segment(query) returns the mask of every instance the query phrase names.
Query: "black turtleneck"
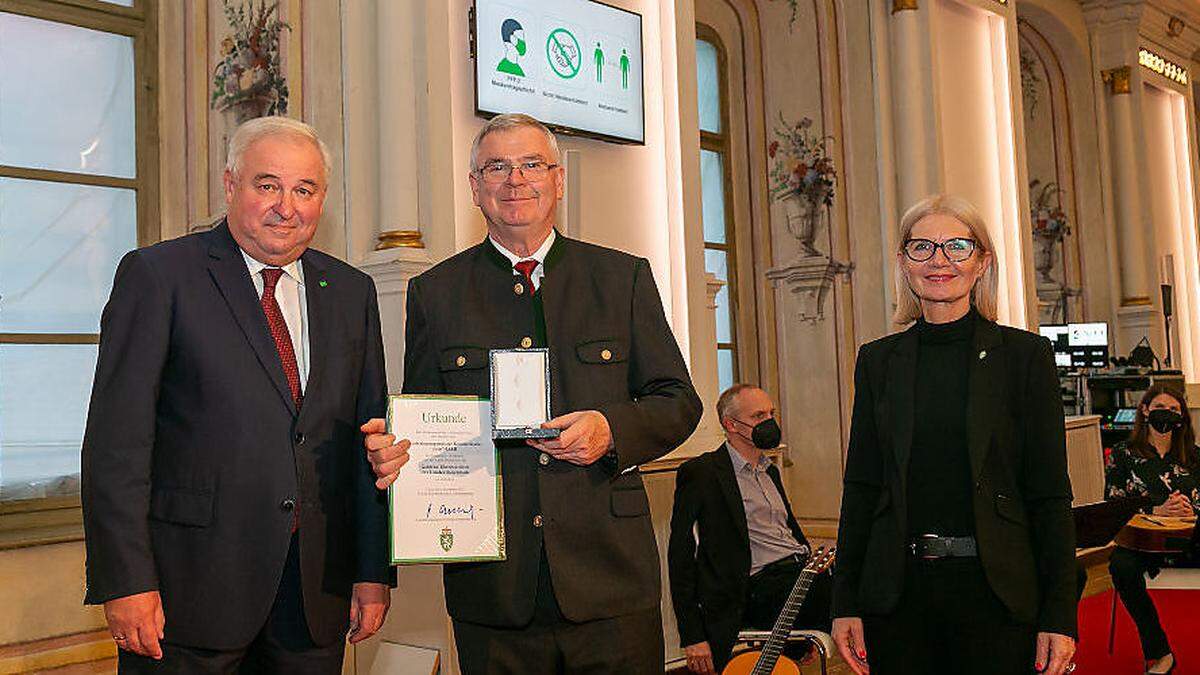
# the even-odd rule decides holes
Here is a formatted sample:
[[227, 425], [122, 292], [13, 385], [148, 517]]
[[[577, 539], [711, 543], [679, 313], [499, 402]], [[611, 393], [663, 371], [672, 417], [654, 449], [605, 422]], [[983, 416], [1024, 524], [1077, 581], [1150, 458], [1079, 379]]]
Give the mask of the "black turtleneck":
[[916, 326], [919, 345], [914, 394], [915, 417], [908, 475], [908, 520], [910, 537], [928, 533], [944, 536], [974, 535], [971, 473], [968, 452], [966, 411], [969, 373], [977, 313], [973, 307], [964, 317], [949, 323], [932, 324], [920, 319]]

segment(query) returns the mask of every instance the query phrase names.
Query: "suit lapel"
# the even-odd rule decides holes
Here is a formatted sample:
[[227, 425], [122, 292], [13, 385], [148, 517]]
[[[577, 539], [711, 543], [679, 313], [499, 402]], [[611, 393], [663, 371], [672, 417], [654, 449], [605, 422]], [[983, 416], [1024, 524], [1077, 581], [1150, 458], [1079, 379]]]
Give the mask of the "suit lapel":
[[295, 416], [296, 410], [278, 352], [269, 331], [268, 325], [244, 259], [224, 221], [210, 233], [209, 272], [235, 319], [264, 369], [291, 413]]
[[717, 451], [714, 458], [716, 473], [721, 490], [733, 515], [733, 520], [747, 550], [749, 545], [748, 529], [744, 506], [731, 459], [728, 445], [723, 445]]
[[918, 340], [915, 325], [900, 335], [896, 345], [888, 360], [886, 385], [887, 393], [888, 418], [891, 425], [891, 436], [894, 440], [894, 448], [901, 486], [907, 486], [907, 469], [910, 456], [914, 423], [914, 394]]
[[970, 357], [967, 411], [968, 450], [973, 480], [977, 482], [984, 465], [993, 430], [993, 423], [999, 412], [1003, 410], [1003, 391], [1004, 381], [1001, 331], [996, 324], [980, 317], [975, 326], [973, 351]]
[[[307, 305], [307, 329], [309, 341], [309, 369], [305, 392], [305, 401], [320, 393], [319, 385], [330, 357], [329, 338], [333, 321], [332, 312], [335, 306], [330, 296], [331, 290], [325, 278], [325, 267], [309, 250], [301, 256], [304, 278], [304, 298]], [[310, 409], [306, 404], [303, 409]]]

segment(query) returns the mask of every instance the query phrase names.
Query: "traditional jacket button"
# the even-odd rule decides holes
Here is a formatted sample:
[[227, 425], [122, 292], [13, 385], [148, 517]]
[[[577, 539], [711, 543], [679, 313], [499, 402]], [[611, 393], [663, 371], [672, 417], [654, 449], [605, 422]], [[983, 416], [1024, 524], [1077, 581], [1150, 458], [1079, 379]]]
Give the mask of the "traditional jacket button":
[[533, 520], [533, 524], [535, 528], [541, 528], [543, 525], [543, 516], [539, 514], [534, 516]]
[[516, 295], [522, 295], [524, 292], [524, 285], [521, 283], [517, 283], [513, 285], [513, 290]]
[[612, 356], [612, 352], [608, 349], [603, 349], [600, 354], [601, 359], [605, 361], [611, 360]]
[[549, 454], [542, 452], [544, 453], [540, 453], [538, 460], [540, 465], [544, 466], [549, 465], [551, 458]]
[[530, 348], [532, 345], [532, 339], [527, 336], [521, 339], [520, 344], [522, 348]]
[[291, 512], [295, 507], [295, 501], [292, 499], [285, 499], [280, 503], [280, 508], [284, 511]]
[[466, 365], [466, 359], [464, 355], [459, 355], [456, 359], [455, 363], [458, 367], [462, 367]]

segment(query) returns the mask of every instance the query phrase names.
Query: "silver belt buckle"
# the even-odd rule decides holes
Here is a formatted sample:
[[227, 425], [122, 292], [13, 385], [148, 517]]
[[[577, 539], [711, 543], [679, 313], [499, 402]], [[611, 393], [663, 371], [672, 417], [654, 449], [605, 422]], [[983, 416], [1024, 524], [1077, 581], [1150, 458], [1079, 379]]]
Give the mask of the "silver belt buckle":
[[[910, 545], [914, 555], [923, 560], [934, 560], [945, 556], [929, 554], [928, 549], [923, 553], [919, 555], [917, 553], [917, 544], [915, 541]], [[918, 538], [927, 542], [937, 541], [940, 538], [939, 535], [933, 534], [923, 534]]]

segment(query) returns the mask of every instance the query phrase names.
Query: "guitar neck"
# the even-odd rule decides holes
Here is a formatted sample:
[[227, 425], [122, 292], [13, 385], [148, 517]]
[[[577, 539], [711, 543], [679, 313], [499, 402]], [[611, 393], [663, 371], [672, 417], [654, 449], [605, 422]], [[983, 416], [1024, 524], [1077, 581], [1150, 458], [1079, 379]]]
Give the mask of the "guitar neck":
[[756, 664], [751, 675], [770, 675], [786, 643], [797, 615], [810, 587], [818, 572], [806, 570], [801, 573], [788, 597]]

